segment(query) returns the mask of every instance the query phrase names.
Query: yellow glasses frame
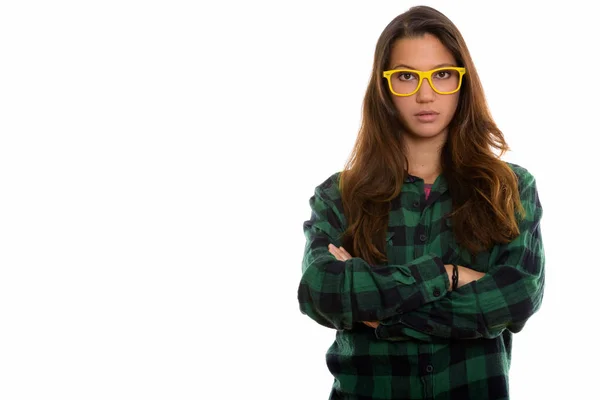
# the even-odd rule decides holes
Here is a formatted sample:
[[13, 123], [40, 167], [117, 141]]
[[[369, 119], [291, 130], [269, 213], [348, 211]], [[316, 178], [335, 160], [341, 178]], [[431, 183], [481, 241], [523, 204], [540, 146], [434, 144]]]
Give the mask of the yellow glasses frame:
[[[427, 71], [423, 71], [407, 69], [402, 69], [388, 70], [383, 72], [383, 77], [387, 79], [390, 90], [394, 95], [403, 97], [412, 95], [418, 92], [422, 84], [424, 79], [428, 80], [430, 85], [435, 92], [443, 95], [456, 93], [461, 88], [463, 77], [467, 70], [463, 67], [442, 67]], [[415, 73], [419, 77], [419, 81], [417, 86], [415, 90], [408, 94], [402, 94], [396, 93], [393, 89], [391, 79], [392, 74], [397, 72], [406, 72]], [[432, 75], [437, 72], [446, 70], [453, 70], [459, 72], [459, 83], [457, 89], [449, 92], [442, 92], [437, 90], [432, 83]]]

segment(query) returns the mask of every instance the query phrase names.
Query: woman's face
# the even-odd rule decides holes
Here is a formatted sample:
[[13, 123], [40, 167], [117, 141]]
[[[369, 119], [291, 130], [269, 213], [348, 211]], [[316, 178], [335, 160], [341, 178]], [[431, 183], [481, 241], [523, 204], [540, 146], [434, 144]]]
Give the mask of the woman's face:
[[[393, 102], [409, 134], [415, 138], [431, 138], [441, 135], [447, 136], [447, 128], [456, 110], [460, 92], [447, 95], [438, 94], [433, 90], [429, 81], [424, 79], [420, 88], [414, 95], [403, 97], [392, 95]], [[392, 46], [389, 69], [399, 69], [403, 68], [426, 71], [443, 66], [457, 66], [455, 59], [445, 46], [434, 35], [426, 34], [421, 37], [399, 39]], [[433, 114], [425, 116], [418, 114], [428, 112]]]

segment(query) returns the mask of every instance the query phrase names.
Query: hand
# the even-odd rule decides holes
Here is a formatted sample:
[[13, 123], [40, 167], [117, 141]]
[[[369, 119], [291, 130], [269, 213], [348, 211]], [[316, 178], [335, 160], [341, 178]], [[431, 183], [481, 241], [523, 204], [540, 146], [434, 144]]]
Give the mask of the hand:
[[374, 322], [368, 321], [363, 321], [361, 322], [368, 326], [375, 329], [379, 326], [380, 323], [377, 321], [372, 321]]
[[[353, 257], [342, 247], [339, 248], [332, 244], [329, 244], [328, 248], [330, 252], [331, 253], [335, 256], [338, 261], [345, 261], [350, 259]], [[377, 321], [363, 321], [364, 324], [370, 327], [375, 329], [379, 326], [379, 322]]]
[[332, 244], [329, 244], [328, 248], [330, 253], [331, 253], [335, 256], [337, 260], [341, 261], [345, 261], [350, 259], [353, 257], [342, 247], [339, 248]]

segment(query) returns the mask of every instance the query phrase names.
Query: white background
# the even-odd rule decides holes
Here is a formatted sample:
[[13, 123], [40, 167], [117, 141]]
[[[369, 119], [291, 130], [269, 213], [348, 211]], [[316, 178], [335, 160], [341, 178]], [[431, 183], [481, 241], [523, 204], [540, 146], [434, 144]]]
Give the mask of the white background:
[[[343, 166], [355, 140], [376, 41], [387, 22], [417, 3], [408, 1], [198, 2], [194, 1], [5, 2], [0, 7], [0, 399], [325, 399], [333, 382], [323, 358], [335, 334], [300, 313], [296, 299], [304, 241], [301, 224], [310, 216], [308, 200], [316, 186]], [[455, 21], [466, 40], [482, 80], [492, 113], [512, 149], [504, 158], [528, 168], [536, 178], [545, 212], [542, 225], [547, 261], [546, 293], [542, 308], [515, 337], [511, 375], [511, 399], [593, 398], [599, 354], [595, 324], [599, 270], [596, 235], [599, 221], [596, 200], [598, 114], [597, 27], [583, 2], [429, 2]]]

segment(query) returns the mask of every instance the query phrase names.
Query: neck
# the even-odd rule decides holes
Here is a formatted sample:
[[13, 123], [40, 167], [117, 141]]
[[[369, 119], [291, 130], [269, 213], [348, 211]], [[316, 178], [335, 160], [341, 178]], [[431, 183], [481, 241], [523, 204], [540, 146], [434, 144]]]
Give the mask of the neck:
[[431, 138], [417, 138], [413, 136], [405, 135], [405, 149], [409, 167], [408, 172], [412, 175], [422, 178], [427, 183], [433, 183], [442, 170], [441, 163], [441, 151], [446, 139], [446, 134], [441, 134]]

